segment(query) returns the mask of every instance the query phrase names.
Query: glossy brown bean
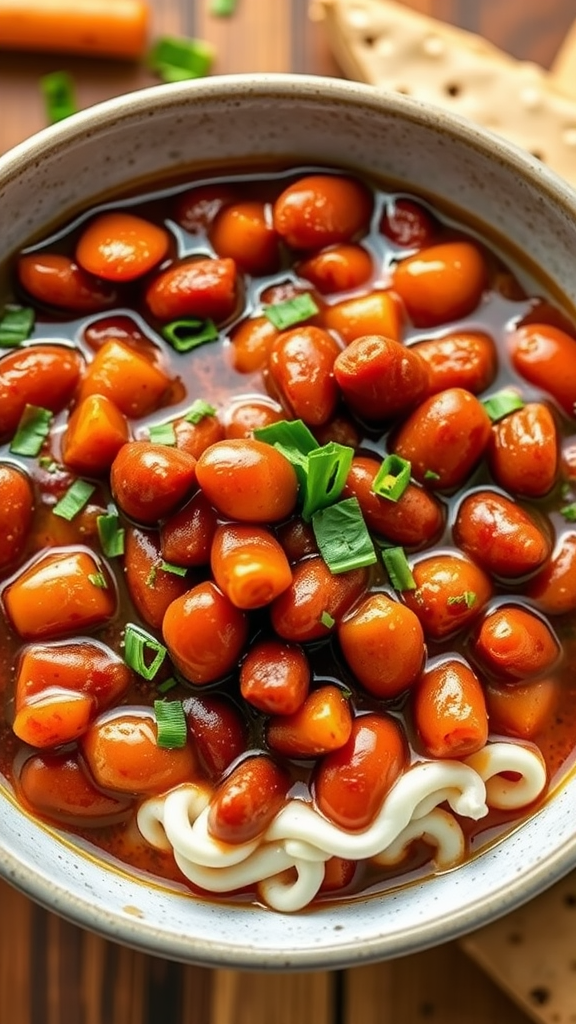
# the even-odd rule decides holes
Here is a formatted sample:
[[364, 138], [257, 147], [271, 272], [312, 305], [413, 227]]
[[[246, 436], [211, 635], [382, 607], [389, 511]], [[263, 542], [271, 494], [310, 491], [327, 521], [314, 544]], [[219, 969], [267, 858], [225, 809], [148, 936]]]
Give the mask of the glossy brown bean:
[[189, 733], [194, 741], [200, 761], [211, 779], [218, 780], [231, 763], [242, 754], [246, 747], [247, 733], [245, 722], [238, 707], [226, 696], [219, 694], [193, 694], [185, 697], [183, 703]]
[[415, 352], [427, 363], [429, 370], [429, 393], [433, 394], [454, 387], [464, 388], [474, 394], [480, 393], [492, 383], [497, 371], [497, 352], [493, 338], [485, 332], [459, 331], [437, 338], [421, 342], [414, 346]]
[[499, 485], [514, 494], [530, 497], [539, 497], [548, 493], [555, 483], [559, 466], [559, 441], [554, 417], [546, 405], [535, 402], [526, 405], [493, 425], [487, 450], [487, 457], [492, 474]]
[[560, 646], [557, 638], [548, 624], [538, 615], [529, 609], [511, 604], [500, 606], [484, 618], [479, 627], [473, 643], [474, 655], [486, 669], [502, 680], [528, 680], [549, 671], [560, 658]]
[[197, 585], [169, 605], [165, 614], [162, 627], [163, 636], [170, 656], [176, 667], [188, 681], [197, 685], [205, 685], [228, 675], [237, 664], [248, 637], [248, 621], [244, 612], [234, 606], [210, 580]]
[[321, 294], [331, 294], [356, 289], [369, 280], [373, 272], [373, 264], [371, 254], [359, 244], [341, 244], [332, 246], [312, 255], [297, 265], [298, 275], [310, 281]]
[[381, 464], [378, 459], [368, 456], [355, 456], [352, 462], [342, 497], [357, 497], [366, 523], [373, 532], [397, 544], [413, 548], [429, 546], [441, 532], [444, 522], [444, 512], [441, 503], [423, 488], [410, 484], [398, 500], [393, 502], [374, 493], [372, 487]]
[[4, 569], [17, 561], [24, 549], [32, 525], [34, 506], [34, 494], [32, 485], [27, 475], [14, 465], [7, 463], [0, 463], [0, 493], [2, 497], [0, 504], [0, 569]]
[[160, 528], [160, 542], [162, 557], [168, 562], [183, 566], [197, 566], [208, 565], [213, 538], [218, 522], [217, 514], [203, 493], [199, 490], [184, 507], [163, 521]]
[[233, 365], [236, 371], [240, 373], [250, 373], [262, 369], [266, 366], [272, 345], [278, 336], [280, 332], [266, 316], [259, 316], [246, 319], [236, 326], [231, 333], [231, 353]]
[[226, 321], [235, 310], [238, 300], [238, 283], [235, 262], [231, 259], [194, 258], [173, 265], [156, 275], [147, 289], [145, 299], [151, 314], [160, 321], [170, 321], [185, 317], [208, 318], [218, 322]]
[[516, 577], [533, 573], [550, 556], [551, 546], [550, 536], [542, 530], [533, 517], [511, 500], [495, 491], [483, 490], [474, 492], [464, 499], [458, 510], [453, 529], [455, 543], [487, 571], [501, 577]]
[[393, 274], [393, 287], [403, 301], [410, 318], [416, 327], [431, 327], [469, 315], [478, 305], [488, 281], [487, 267], [482, 253], [476, 245], [468, 241], [451, 241], [430, 246], [399, 262]]
[[416, 586], [414, 590], [406, 590], [402, 595], [403, 602], [417, 615], [428, 638], [438, 640], [468, 626], [478, 615], [492, 594], [492, 585], [489, 578], [482, 569], [465, 556], [440, 553], [421, 558], [411, 567]]
[[301, 419], [312, 427], [326, 423], [332, 416], [338, 403], [339, 393], [334, 377], [334, 365], [341, 348], [329, 333], [317, 327], [307, 325], [282, 333], [272, 344], [268, 364], [269, 373], [283, 402], [290, 410], [294, 418]]
[[551, 615], [559, 615], [576, 610], [576, 532], [570, 531], [562, 535], [557, 544], [550, 559], [542, 568], [526, 585], [525, 590], [526, 596], [535, 601], [539, 610]]
[[544, 679], [523, 683], [514, 682], [508, 685], [504, 683], [486, 683], [484, 688], [491, 729], [492, 732], [505, 734], [505, 736], [527, 740], [534, 740], [547, 726], [551, 721], [558, 705], [561, 689], [558, 680], [551, 676]]
[[17, 272], [21, 287], [43, 305], [53, 306], [71, 313], [84, 314], [99, 312], [117, 304], [117, 290], [111, 282], [105, 282], [87, 273], [66, 255], [53, 253], [32, 253], [20, 257], [18, 261]]
[[274, 226], [286, 243], [296, 249], [318, 249], [328, 245], [349, 241], [367, 229], [372, 209], [372, 198], [368, 190], [358, 180], [340, 175], [313, 174], [300, 178], [284, 190], [274, 203], [273, 214]]
[[412, 692], [411, 701], [412, 713], [421, 752], [430, 757], [441, 758], [458, 758], [467, 756], [481, 749], [486, 743], [488, 736], [488, 720], [484, 695], [481, 683], [470, 667], [465, 663], [455, 659], [448, 659], [424, 672]]
[[323, 758], [317, 768], [313, 779], [314, 799], [320, 811], [330, 820], [343, 829], [352, 830], [363, 829], [369, 826], [378, 812], [389, 790], [406, 766], [408, 758], [408, 749], [401, 725], [389, 715], [371, 713], [357, 717], [353, 723], [350, 737], [345, 746]]
[[566, 414], [572, 418], [576, 415], [576, 338], [557, 327], [547, 324], [531, 323], [522, 326], [509, 336], [508, 345], [512, 365], [526, 380], [551, 395], [558, 403]]
[[208, 818], [208, 830], [215, 839], [228, 843], [247, 843], [262, 833], [271, 822], [283, 804], [291, 784], [290, 775], [265, 754], [246, 758], [233, 770], [216, 791], [210, 803]]
[[327, 306], [322, 312], [321, 321], [323, 327], [337, 333], [344, 343], [348, 344], [362, 337], [374, 335], [381, 335], [399, 342], [402, 340], [403, 324], [403, 311], [398, 297], [391, 291], [375, 289], [364, 295], [355, 296]]
[[296, 516], [276, 528], [276, 535], [283, 547], [290, 563], [298, 562], [309, 555], [318, 553], [318, 548], [312, 525], [306, 522], [300, 517]]
[[280, 405], [271, 399], [254, 397], [233, 401], [222, 410], [221, 416], [224, 436], [228, 439], [237, 438], [252, 438], [255, 430], [265, 427], [284, 419], [285, 415]]
[[254, 439], [232, 439], [216, 443], [206, 450], [199, 459], [196, 468], [197, 480], [207, 498], [221, 514], [237, 520], [257, 523], [276, 522], [288, 517], [295, 507], [298, 488], [296, 473], [290, 462], [275, 447]]
[[279, 636], [289, 641], [302, 642], [324, 637], [335, 627], [324, 623], [323, 618], [326, 614], [336, 624], [367, 587], [369, 578], [366, 569], [356, 569], [333, 575], [321, 556], [310, 556], [294, 566], [292, 583], [272, 604], [270, 613], [272, 625]]
[[122, 820], [129, 812], [133, 802], [130, 795], [114, 795], [104, 792], [96, 787], [81, 764], [77, 752], [61, 752], [46, 751], [31, 756], [24, 763], [17, 781], [18, 796], [26, 808], [48, 820], [83, 827], [99, 827]]
[[348, 742], [352, 729], [352, 717], [349, 701], [341, 689], [333, 684], [327, 684], [318, 687], [311, 692], [296, 711], [288, 715], [274, 715], [269, 719], [266, 729], [266, 741], [272, 751], [283, 756], [299, 759], [318, 757], [339, 749]]
[[435, 224], [432, 215], [420, 204], [410, 199], [401, 196], [391, 198], [386, 205], [379, 226], [381, 232], [399, 247], [409, 249], [419, 249], [431, 242], [435, 231]]
[[269, 638], [257, 641], [252, 645], [242, 664], [240, 672], [240, 686], [242, 697], [251, 705], [266, 714], [275, 715], [292, 715], [300, 708], [308, 694], [311, 676], [311, 669], [305, 653], [299, 646], [282, 642], [276, 639]]
[[138, 441], [125, 444], [120, 450], [111, 467], [110, 479], [112, 491], [118, 505], [126, 515], [137, 522], [145, 525], [155, 523], [176, 510], [192, 492], [196, 478], [196, 460], [186, 453], [164, 445]]
[[404, 422], [396, 432], [392, 441], [392, 450], [411, 463], [412, 473], [416, 479], [433, 487], [449, 489], [462, 485], [482, 456], [490, 438], [490, 420], [485, 409], [475, 396], [460, 388], [451, 388], [432, 396], [422, 403]]
[[374, 421], [384, 421], [404, 414], [415, 407], [426, 396], [428, 389], [428, 369], [426, 364], [418, 355], [415, 349], [406, 347], [391, 339], [380, 335], [369, 335], [352, 341], [338, 356], [334, 364], [334, 375], [348, 408], [362, 419]]
[[156, 629], [161, 627], [165, 612], [171, 602], [185, 593], [191, 586], [190, 580], [162, 569], [163, 560], [158, 533], [128, 525], [126, 530], [124, 564], [126, 582], [130, 596], [139, 614], [146, 624]]
[[272, 273], [278, 268], [280, 255], [278, 234], [273, 228], [270, 205], [262, 202], [250, 200], [223, 206], [217, 214], [210, 228], [209, 237], [213, 247], [218, 256], [232, 258], [240, 270], [253, 275]]
[[222, 591], [236, 607], [250, 610], [267, 606], [292, 583], [291, 569], [282, 546], [269, 530], [261, 526], [248, 524], [226, 523], [218, 526], [213, 537], [210, 559], [213, 578]]
[[198, 459], [207, 448], [224, 438], [225, 434], [224, 427], [219, 417], [214, 414], [204, 415], [199, 421], [192, 422], [185, 417], [174, 420], [174, 432], [176, 440], [176, 448]]
[[424, 635], [419, 619], [410, 609], [380, 592], [371, 594], [364, 598], [338, 625], [338, 638], [345, 661], [360, 685], [372, 695], [382, 699], [394, 698], [412, 685], [421, 671], [425, 655]]
[[27, 405], [39, 406], [57, 414], [72, 400], [85, 363], [77, 351], [64, 345], [36, 344], [9, 353], [0, 360], [0, 435], [13, 435]]

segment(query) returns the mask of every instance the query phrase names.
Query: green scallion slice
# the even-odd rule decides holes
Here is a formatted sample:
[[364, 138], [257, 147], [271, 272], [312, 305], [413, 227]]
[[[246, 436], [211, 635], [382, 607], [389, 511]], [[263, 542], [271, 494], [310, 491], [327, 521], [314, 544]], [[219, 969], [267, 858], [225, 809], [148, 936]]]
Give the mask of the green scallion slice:
[[216, 407], [208, 403], [202, 399], [196, 399], [184, 415], [184, 420], [196, 424], [206, 417], [215, 415], [217, 411]]
[[153, 702], [157, 726], [157, 745], [162, 748], [173, 749], [185, 747], [187, 737], [187, 724], [182, 702], [178, 701], [157, 700]]
[[476, 601], [477, 594], [473, 591], [464, 591], [462, 594], [449, 596], [447, 599], [447, 606], [464, 605], [469, 609], [473, 607]]
[[95, 486], [82, 479], [76, 479], [53, 508], [53, 514], [66, 520], [70, 521], [82, 510], [89, 500], [95, 490]]
[[310, 452], [319, 448], [318, 443], [306, 425], [300, 420], [283, 420], [255, 430], [253, 435], [256, 439], [275, 446], [291, 463], [295, 469], [301, 489], [305, 489], [308, 470], [308, 456]]
[[165, 680], [156, 687], [158, 693], [163, 694], [170, 691], [178, 685], [178, 681], [175, 677], [170, 677]]
[[97, 573], [88, 575], [88, 580], [96, 587], [102, 589], [108, 589], [108, 584], [106, 578], [102, 572]]
[[111, 558], [120, 556], [124, 554], [125, 530], [120, 524], [119, 514], [115, 511], [111, 511], [97, 517], [97, 526], [101, 547], [105, 556]]
[[282, 302], [263, 306], [263, 313], [278, 330], [283, 330], [307, 320], [318, 313], [319, 309], [311, 294], [304, 293]]
[[182, 577], [186, 575], [187, 571], [187, 567], [176, 565], [172, 563], [162, 560], [159, 567], [162, 570], [168, 573]]
[[331, 629], [335, 624], [335, 619], [325, 609], [320, 617], [320, 623], [328, 629]]
[[149, 67], [158, 74], [165, 81], [178, 81], [206, 76], [210, 72], [215, 56], [215, 51], [212, 45], [203, 40], [180, 37], [163, 37], [158, 40], [148, 55], [147, 62]]
[[195, 318], [191, 319], [174, 321], [164, 326], [161, 330], [162, 335], [178, 353], [186, 353], [203, 344], [217, 340], [219, 336], [218, 331], [213, 321], [209, 319], [204, 320]]
[[125, 660], [129, 667], [146, 680], [152, 680], [156, 675], [164, 661], [168, 650], [154, 637], [139, 626], [130, 623], [126, 626], [125, 635]]
[[234, 14], [237, 4], [237, 0], [210, 0], [209, 11], [211, 15], [219, 17], [228, 17]]
[[482, 402], [492, 422], [496, 422], [500, 420], [513, 412], [523, 408], [525, 403], [517, 392], [510, 390], [504, 390], [499, 392]]
[[576, 522], [576, 501], [567, 505], [560, 509], [561, 515], [569, 522]]
[[309, 521], [317, 511], [335, 503], [340, 496], [350, 469], [354, 453], [353, 449], [335, 442], [331, 442], [323, 446], [314, 449], [307, 455], [307, 468], [303, 499], [302, 514], [304, 520]]
[[32, 405], [26, 405], [15, 434], [10, 445], [10, 452], [21, 456], [32, 457], [38, 455], [49, 432], [53, 416], [52, 412], [46, 409]]
[[409, 485], [411, 476], [411, 462], [395, 454], [390, 454], [383, 461], [372, 483], [372, 491], [377, 495], [394, 502], [398, 501]]
[[424, 480], [431, 482], [438, 481], [440, 478], [440, 474], [433, 470], [427, 469], [424, 474]]
[[45, 75], [40, 80], [40, 85], [44, 98], [46, 114], [49, 124], [54, 124], [76, 113], [77, 107], [75, 96], [74, 82], [71, 75], [66, 72], [60, 71]]
[[404, 551], [403, 547], [391, 547], [382, 550], [382, 558], [391, 583], [394, 589], [399, 592], [416, 589], [416, 584]]
[[312, 516], [312, 525], [320, 553], [332, 573], [336, 574], [370, 565], [377, 561], [376, 552], [364, 520], [358, 500], [354, 497], [339, 502], [318, 511]]
[[176, 435], [173, 422], [168, 422], [153, 425], [149, 427], [149, 439], [152, 443], [173, 446], [176, 444]]
[[28, 307], [12, 306], [7, 306], [0, 320], [0, 348], [11, 348], [19, 345], [30, 337], [34, 326], [35, 318], [34, 310]]

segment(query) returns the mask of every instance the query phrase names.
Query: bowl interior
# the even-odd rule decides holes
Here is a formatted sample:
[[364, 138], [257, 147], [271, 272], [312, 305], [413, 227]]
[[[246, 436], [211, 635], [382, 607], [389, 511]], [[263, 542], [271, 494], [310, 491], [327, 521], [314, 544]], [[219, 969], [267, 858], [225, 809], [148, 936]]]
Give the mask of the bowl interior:
[[[576, 303], [576, 279], [572, 270], [576, 239], [576, 202], [571, 190], [532, 159], [462, 121], [409, 100], [348, 83], [297, 76], [240, 76], [152, 89], [105, 103], [29, 140], [0, 160], [0, 219], [3, 225], [0, 261], [41, 232], [104, 196], [134, 183], [176, 175], [185, 168], [242, 167], [267, 160], [355, 167], [368, 175], [400, 182], [459, 211], [464, 222], [489, 226], [490, 233], [506, 240], [508, 255], [522, 254], [524, 265], [537, 264], [552, 290], [563, 293], [568, 303]], [[7, 788], [0, 789], [0, 868], [5, 878], [51, 909], [110, 937], [176, 960], [259, 969], [339, 967], [412, 952], [477, 927], [537, 894], [576, 864], [576, 840], [570, 820], [576, 794], [576, 778], [570, 778], [537, 814], [511, 835], [458, 869], [401, 887], [381, 897], [365, 897], [319, 907], [290, 917], [255, 908], [197, 900], [178, 887], [161, 887], [102, 860], [91, 849], [77, 846], [56, 830], [38, 825], [15, 804]]]

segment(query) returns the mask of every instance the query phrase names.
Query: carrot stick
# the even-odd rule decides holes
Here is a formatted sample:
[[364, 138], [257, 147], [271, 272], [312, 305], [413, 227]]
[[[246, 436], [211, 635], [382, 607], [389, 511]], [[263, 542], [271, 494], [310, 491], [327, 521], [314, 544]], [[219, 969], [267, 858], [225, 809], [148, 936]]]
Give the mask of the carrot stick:
[[139, 59], [147, 48], [148, 8], [145, 0], [0, 0], [0, 49], [58, 52], [126, 59]]

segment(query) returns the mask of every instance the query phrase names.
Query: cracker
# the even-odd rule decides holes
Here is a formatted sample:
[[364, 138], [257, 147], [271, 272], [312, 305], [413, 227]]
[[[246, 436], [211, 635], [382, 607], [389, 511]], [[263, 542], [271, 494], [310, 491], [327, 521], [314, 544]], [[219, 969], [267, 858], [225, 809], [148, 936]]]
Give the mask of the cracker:
[[554, 79], [537, 64], [516, 60], [481, 37], [417, 12], [394, 0], [318, 0], [314, 9], [323, 15], [329, 41], [335, 57], [348, 77], [405, 94], [452, 111], [496, 132], [544, 161], [560, 175], [576, 185], [576, 103], [555, 84]]

